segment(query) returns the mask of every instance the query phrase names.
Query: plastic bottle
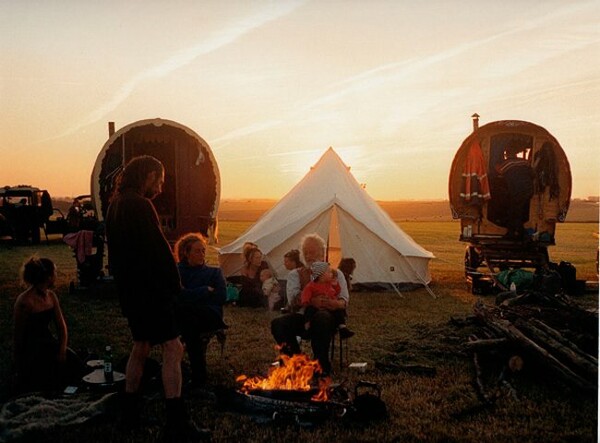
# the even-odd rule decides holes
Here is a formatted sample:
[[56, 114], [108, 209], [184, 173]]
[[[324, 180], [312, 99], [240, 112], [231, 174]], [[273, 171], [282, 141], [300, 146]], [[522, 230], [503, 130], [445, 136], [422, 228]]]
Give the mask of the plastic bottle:
[[510, 286], [510, 290], [512, 293], [516, 293], [516, 288], [517, 290], [515, 282], [511, 282]]
[[103, 368], [105, 381], [111, 383], [113, 382], [114, 378], [113, 379], [112, 354], [112, 349], [110, 345], [107, 345], [105, 349]]

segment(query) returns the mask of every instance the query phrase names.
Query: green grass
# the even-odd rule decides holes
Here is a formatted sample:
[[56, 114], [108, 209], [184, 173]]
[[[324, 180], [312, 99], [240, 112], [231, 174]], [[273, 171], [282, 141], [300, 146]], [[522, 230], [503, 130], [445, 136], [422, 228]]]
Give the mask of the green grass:
[[[335, 382], [347, 379], [350, 386], [360, 378], [378, 382], [391, 416], [386, 422], [367, 426], [332, 420], [314, 429], [300, 429], [293, 426], [258, 425], [247, 416], [216, 409], [212, 403], [201, 399], [190, 400], [192, 415], [198, 422], [215, 429], [215, 441], [289, 441], [392, 442], [435, 441], [444, 442], [515, 441], [524, 442], [597, 441], [597, 399], [580, 395], [559, 384], [545, 379], [543, 369], [530, 365], [513, 381], [520, 398], [501, 397], [493, 409], [476, 410], [478, 403], [472, 384], [472, 365], [469, 357], [462, 352], [461, 345], [473, 330], [456, 328], [449, 323], [450, 317], [470, 314], [477, 298], [468, 292], [464, 279], [463, 258], [465, 245], [458, 242], [458, 224], [449, 222], [401, 222], [401, 227], [419, 243], [437, 256], [431, 266], [435, 299], [422, 289], [399, 296], [393, 293], [353, 293], [349, 311], [351, 328], [358, 334], [350, 340], [350, 360], [368, 362], [368, 372], [360, 375], [345, 370], [334, 375]], [[109, 291], [68, 294], [68, 283], [75, 278], [75, 261], [68, 247], [56, 237], [48, 244], [0, 249], [0, 402], [5, 402], [11, 394], [12, 370], [12, 305], [21, 289], [18, 285], [18, 269], [25, 258], [34, 253], [52, 258], [60, 270], [57, 289], [70, 331], [70, 344], [73, 348], [100, 351], [108, 342], [112, 345], [117, 359], [126, 356], [130, 347], [129, 331], [120, 313], [115, 295]], [[225, 319], [230, 326], [224, 358], [220, 358], [217, 343], [210, 343], [208, 359], [211, 382], [235, 388], [235, 376], [264, 374], [276, 355], [268, 325], [274, 314], [262, 310], [226, 306]], [[598, 243], [592, 234], [598, 231], [598, 224], [575, 223], [558, 226], [557, 245], [549, 251], [553, 261], [568, 260], [576, 266], [579, 279], [596, 280], [595, 260]], [[102, 420], [75, 428], [53, 430], [43, 435], [46, 442], [115, 441], [156, 441], [160, 428], [156, 426], [127, 438], [120, 435], [112, 422]], [[437, 375], [432, 377], [386, 372], [375, 368], [375, 362], [428, 365], [436, 368]], [[220, 244], [226, 244], [241, 234], [251, 222], [220, 222]], [[149, 401], [146, 411], [165, 419], [160, 398]], [[592, 294], [576, 298], [583, 304], [597, 307], [597, 295]], [[216, 264], [216, 252], [211, 250], [209, 261]], [[491, 297], [483, 297], [484, 302], [491, 302]]]

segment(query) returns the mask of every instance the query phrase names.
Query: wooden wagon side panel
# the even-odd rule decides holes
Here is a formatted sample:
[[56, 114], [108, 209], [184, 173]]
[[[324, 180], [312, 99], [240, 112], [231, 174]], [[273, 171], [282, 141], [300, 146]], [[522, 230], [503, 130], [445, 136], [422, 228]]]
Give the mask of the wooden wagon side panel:
[[[177, 160], [178, 198], [180, 203], [178, 207], [178, 227], [181, 232], [201, 232], [206, 234], [214, 228], [219, 199], [218, 178], [215, 172], [216, 166], [207, 146], [193, 139], [188, 139], [186, 143], [177, 150], [178, 154]], [[187, 186], [183, 183], [191, 183], [198, 184], [198, 186]]]

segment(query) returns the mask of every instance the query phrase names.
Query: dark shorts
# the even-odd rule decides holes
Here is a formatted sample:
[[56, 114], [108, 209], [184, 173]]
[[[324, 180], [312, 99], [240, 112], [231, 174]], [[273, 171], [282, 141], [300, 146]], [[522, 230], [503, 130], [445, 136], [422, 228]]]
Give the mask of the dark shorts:
[[127, 318], [128, 322], [134, 341], [140, 341], [149, 342], [153, 345], [160, 344], [176, 338], [179, 336], [175, 314], [172, 307], [166, 307], [163, 309], [147, 310], [141, 310], [135, 313], [131, 313]]

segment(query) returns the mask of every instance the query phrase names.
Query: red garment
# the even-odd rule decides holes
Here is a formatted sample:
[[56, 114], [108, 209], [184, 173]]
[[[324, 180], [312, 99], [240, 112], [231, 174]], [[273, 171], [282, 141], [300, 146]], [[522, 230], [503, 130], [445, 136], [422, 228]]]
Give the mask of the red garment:
[[93, 231], [87, 230], [82, 230], [75, 233], [71, 233], [64, 236], [63, 241], [68, 245], [75, 251], [78, 264], [79, 263], [84, 263], [87, 256], [92, 255], [93, 241]]
[[309, 305], [314, 297], [324, 295], [333, 300], [337, 300], [339, 293], [340, 295], [341, 289], [339, 283], [335, 282], [329, 282], [323, 283], [311, 281], [304, 288], [301, 295], [301, 304], [305, 306]]
[[478, 141], [474, 141], [469, 150], [466, 158], [465, 167], [463, 171], [463, 191], [460, 195], [467, 203], [476, 204], [480, 204], [487, 200], [491, 199], [490, 189], [486, 169], [485, 162], [480, 145]]

